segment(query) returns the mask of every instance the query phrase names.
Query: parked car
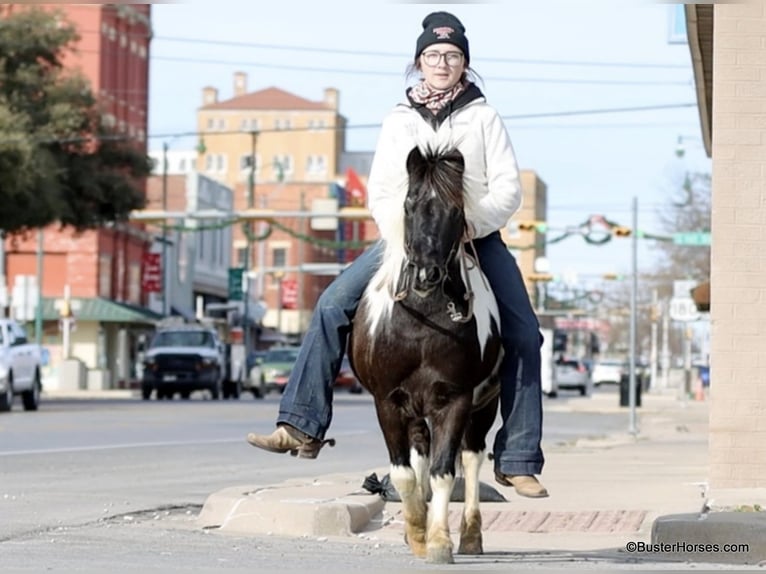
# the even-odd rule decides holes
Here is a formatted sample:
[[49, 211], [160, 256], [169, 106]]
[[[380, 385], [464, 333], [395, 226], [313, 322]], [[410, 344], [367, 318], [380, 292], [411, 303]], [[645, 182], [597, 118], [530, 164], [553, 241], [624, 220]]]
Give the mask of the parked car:
[[29, 343], [25, 331], [16, 321], [8, 319], [0, 319], [0, 411], [11, 411], [15, 395], [20, 395], [22, 399], [24, 410], [33, 411], [38, 409], [42, 387], [41, 379], [42, 357], [42, 348], [36, 344]]
[[262, 398], [266, 395], [265, 383], [263, 373], [262, 364], [267, 352], [259, 350], [250, 353], [246, 359], [246, 367], [248, 375], [243, 385], [243, 391], [248, 391], [252, 393], [255, 398]]
[[282, 347], [273, 347], [267, 351], [260, 366], [262, 379], [262, 388], [264, 393], [274, 390], [283, 393], [286, 384], [295, 362], [297, 358], [300, 346], [284, 346]]
[[592, 380], [589, 372], [582, 360], [562, 357], [557, 360], [554, 365], [554, 376], [558, 389], [577, 389], [583, 397], [590, 394], [592, 389]]
[[344, 356], [342, 361], [340, 370], [335, 382], [335, 388], [346, 388], [351, 394], [359, 394], [363, 392], [363, 387], [352, 370], [348, 356]]
[[602, 359], [595, 363], [592, 374], [592, 378], [594, 385], [609, 384], [619, 384], [621, 375], [626, 365], [624, 361], [620, 359]]

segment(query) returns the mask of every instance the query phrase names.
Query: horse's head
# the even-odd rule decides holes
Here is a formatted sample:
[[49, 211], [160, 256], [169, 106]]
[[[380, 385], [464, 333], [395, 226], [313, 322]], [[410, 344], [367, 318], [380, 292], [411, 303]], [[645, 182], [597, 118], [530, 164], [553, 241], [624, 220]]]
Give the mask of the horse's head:
[[456, 149], [422, 152], [416, 147], [408, 154], [407, 163], [409, 186], [404, 206], [404, 244], [407, 256], [407, 270], [404, 275], [411, 277], [410, 287], [418, 296], [425, 297], [447, 277], [448, 267], [455, 258], [464, 235], [465, 227], [463, 196], [463, 183], [464, 161], [462, 154]]

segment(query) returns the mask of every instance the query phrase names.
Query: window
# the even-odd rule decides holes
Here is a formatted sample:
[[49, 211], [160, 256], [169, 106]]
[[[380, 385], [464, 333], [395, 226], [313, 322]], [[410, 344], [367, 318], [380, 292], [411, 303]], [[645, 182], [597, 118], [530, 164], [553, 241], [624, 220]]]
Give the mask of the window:
[[135, 304], [140, 304], [141, 269], [141, 265], [138, 263], [131, 263], [129, 267], [128, 276], [128, 302]]
[[98, 284], [99, 296], [107, 298], [111, 298], [111, 256], [107, 255], [103, 255], [99, 257], [99, 269]]
[[247, 258], [247, 247], [240, 247], [236, 249], [236, 258], [237, 266], [243, 268], [248, 269]]
[[314, 174], [325, 173], [327, 169], [326, 162], [326, 157], [322, 155], [311, 155], [307, 156], [306, 171]]
[[207, 129], [209, 130], [213, 130], [215, 125], [215, 119], [213, 118], [208, 118], [207, 121]]
[[273, 266], [276, 267], [285, 267], [287, 262], [287, 249], [283, 247], [273, 248], [272, 252]]
[[[252, 154], [245, 154], [240, 157], [240, 169], [245, 170], [249, 170], [252, 165]], [[260, 156], [256, 155], [255, 160], [255, 171], [258, 171], [260, 164], [259, 157]]]
[[214, 156], [211, 154], [207, 154], [205, 157], [205, 171], [209, 172], [213, 170], [214, 164]]
[[222, 131], [226, 129], [226, 120], [220, 117], [217, 121], [217, 130]]
[[308, 121], [308, 126], [310, 130], [317, 130], [321, 129], [325, 127], [325, 120], [321, 119], [313, 119]]
[[276, 130], [289, 130], [291, 127], [291, 123], [289, 119], [284, 118], [280, 119], [281, 118], [276, 118], [274, 126]]
[[259, 131], [259, 123], [258, 119], [254, 118], [250, 119], [250, 128], [249, 126], [250, 131]]
[[272, 162], [275, 179], [280, 180], [287, 174], [291, 174], [293, 170], [292, 156], [285, 154], [275, 155]]
[[225, 155], [223, 154], [217, 154], [216, 157], [216, 171], [220, 173], [226, 171], [226, 166]]
[[185, 158], [181, 158], [179, 161], [178, 166], [178, 170], [183, 173], [186, 171], [186, 160]]

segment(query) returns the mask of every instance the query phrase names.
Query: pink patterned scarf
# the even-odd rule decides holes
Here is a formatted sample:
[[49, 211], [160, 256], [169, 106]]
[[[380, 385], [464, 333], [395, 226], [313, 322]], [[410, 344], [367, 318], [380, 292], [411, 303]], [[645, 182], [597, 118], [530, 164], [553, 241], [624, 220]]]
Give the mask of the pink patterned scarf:
[[460, 81], [451, 88], [447, 90], [436, 90], [428, 85], [423, 79], [410, 89], [409, 94], [410, 98], [415, 102], [424, 106], [435, 114], [446, 106], [451, 102], [465, 89], [466, 85], [463, 81]]

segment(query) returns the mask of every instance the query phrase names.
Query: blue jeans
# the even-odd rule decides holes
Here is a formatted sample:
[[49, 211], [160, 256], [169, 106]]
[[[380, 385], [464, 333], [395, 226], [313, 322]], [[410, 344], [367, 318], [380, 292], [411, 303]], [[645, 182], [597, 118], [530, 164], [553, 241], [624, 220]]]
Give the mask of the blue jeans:
[[[502, 425], [496, 436], [494, 444], [495, 469], [505, 474], [540, 474], [545, 460], [540, 445], [542, 433], [542, 414], [540, 349], [541, 339], [538, 322], [530, 302], [518, 265], [497, 232], [474, 242], [482, 269], [487, 277], [498, 303], [505, 356], [500, 369]], [[319, 298], [310, 324], [281, 400], [277, 423], [286, 423], [315, 438], [323, 439], [332, 419], [333, 385], [345, 352], [352, 321], [364, 290], [378, 268], [384, 245], [379, 242], [369, 248], [333, 281]]]

